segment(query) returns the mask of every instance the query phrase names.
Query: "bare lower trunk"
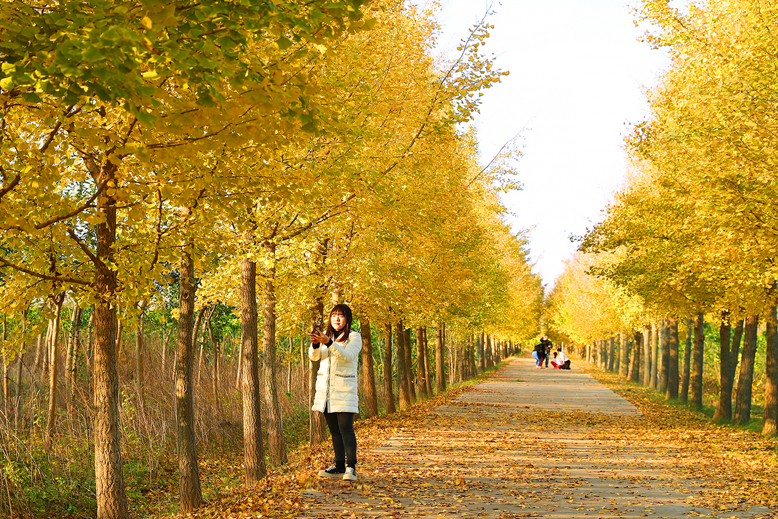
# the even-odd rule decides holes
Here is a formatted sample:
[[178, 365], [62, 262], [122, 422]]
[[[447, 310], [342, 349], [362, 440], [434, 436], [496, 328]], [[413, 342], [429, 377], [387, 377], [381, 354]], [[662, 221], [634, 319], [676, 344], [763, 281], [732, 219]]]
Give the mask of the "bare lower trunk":
[[696, 409], [702, 409], [703, 387], [703, 372], [704, 350], [704, 315], [700, 313], [695, 317], [694, 326], [694, 342], [691, 366], [690, 385], [690, 405]]
[[482, 331], [478, 339], [477, 351], [478, 359], [478, 368], [479, 372], [483, 372], [486, 366], [485, 363], [485, 357], [484, 359], [485, 354], [484, 349], [485, 339], [485, 335]]
[[423, 351], [424, 373], [424, 381], [425, 391], [428, 396], [431, 396], [433, 392], [431, 381], [431, 376], [429, 362], [429, 353], [428, 346], [427, 327], [422, 328], [423, 333], [422, 344]]
[[406, 348], [404, 332], [401, 321], [395, 325], [395, 341], [397, 352], [397, 381], [399, 393], [399, 408], [404, 409], [411, 405], [410, 391], [408, 381]]
[[659, 381], [658, 392], [666, 394], [668, 385], [670, 350], [670, 344], [669, 331], [667, 319], [663, 318], [660, 322], [660, 346], [661, 350], [660, 354]]
[[425, 398], [428, 396], [427, 389], [425, 382], [426, 375], [425, 358], [424, 335], [422, 327], [418, 327], [416, 330], [417, 363], [417, 385], [419, 389], [419, 394], [420, 398]]
[[241, 265], [241, 344], [242, 366], [242, 397], [244, 452], [244, 475], [246, 487], [252, 487], [266, 475], [261, 426], [260, 388], [259, 377], [258, 338], [256, 287], [256, 264], [245, 257]]
[[415, 379], [413, 371], [412, 350], [411, 331], [409, 327], [403, 331], [404, 341], [404, 349], [406, 360], [406, 378], [408, 385], [409, 395], [411, 402], [416, 401], [416, 394], [414, 384]]
[[627, 379], [629, 376], [629, 350], [628, 333], [621, 332], [619, 340], [619, 349], [618, 353], [619, 357], [619, 367], [618, 372], [620, 377]]
[[274, 465], [284, 465], [287, 461], [287, 457], [283, 431], [283, 425], [277, 385], [276, 344], [276, 315], [275, 311], [276, 297], [274, 286], [275, 269], [275, 244], [267, 244], [266, 247], [271, 263], [266, 272], [265, 279], [265, 286], [263, 336], [264, 395], [267, 406], [268, 447], [270, 463]]
[[682, 403], [687, 403], [688, 399], [691, 371], [691, 359], [692, 341], [694, 326], [694, 322], [691, 318], [687, 318], [687, 332], [683, 360], [683, 365], [681, 381], [681, 385], [679, 399]]
[[740, 351], [744, 330], [745, 320], [741, 318], [738, 322], [732, 335], [732, 343], [730, 349], [730, 385], [734, 391], [735, 385], [734, 385], [736, 374], [737, 376]]
[[58, 343], [62, 306], [66, 295], [62, 293], [54, 297], [55, 303], [55, 316], [52, 322], [53, 331], [49, 351], [50, 351], [49, 394], [48, 415], [46, 432], [47, 440], [47, 450], [51, 445], [51, 441], [54, 431], [57, 394], [58, 376], [58, 362], [59, 352]]
[[637, 383], [640, 379], [639, 372], [641, 352], [642, 350], [642, 340], [643, 336], [641, 332], [637, 331], [633, 331], [633, 345], [630, 358], [629, 373], [629, 380]]
[[[316, 380], [320, 364], [320, 361], [310, 361], [309, 378], [309, 442], [311, 446], [320, 445], [325, 439], [325, 421], [322, 413], [310, 410], [314, 404]], [[323, 319], [324, 306], [322, 300], [318, 300], [312, 309], [310, 327], [312, 331], [315, 322], [321, 322]]]
[[651, 348], [652, 352], [651, 359], [650, 380], [649, 387], [652, 389], [657, 389], [658, 385], [658, 367], [660, 336], [660, 328], [655, 321], [652, 325], [652, 341]]
[[732, 380], [730, 376], [730, 341], [731, 327], [728, 312], [723, 312], [720, 325], [720, 368], [719, 372], [720, 388], [720, 393], [717, 408], [713, 417], [713, 421], [725, 421], [732, 419], [732, 407], [731, 403], [732, 387]]
[[776, 306], [770, 306], [767, 318], [766, 365], [764, 418], [763, 425], [762, 434], [772, 436], [778, 434], [778, 334], [776, 310]]
[[136, 389], [141, 407], [142, 409], [145, 404], [145, 371], [144, 367], [145, 363], [144, 350], [144, 316], [142, 309], [139, 318], [138, 323], [135, 329], [135, 338], [136, 354], [135, 358], [136, 364]]
[[384, 346], [383, 371], [386, 414], [390, 414], [396, 411], [393, 394], [392, 365], [392, 329], [391, 324], [387, 323], [384, 330]]
[[668, 362], [667, 377], [666, 400], [677, 400], [679, 391], [679, 344], [677, 320], [674, 316], [667, 319], [668, 332]]
[[737, 388], [736, 401], [733, 422], [737, 425], [743, 425], [749, 422], [751, 417], [752, 392], [754, 365], [757, 341], [758, 315], [752, 315], [745, 318], [743, 349]]
[[652, 343], [651, 328], [650, 326], [643, 326], [643, 353], [641, 365], [642, 365], [642, 369], [641, 378], [643, 386], [649, 386], [651, 377], [652, 348], [651, 347]]
[[444, 349], [445, 332], [443, 323], [439, 323], [437, 328], [436, 343], [436, 378], [437, 392], [439, 393], [445, 391], [446, 387], [445, 372]]
[[372, 337], [371, 326], [368, 317], [363, 317], [360, 321], [360, 333], [362, 337], [363, 345], [362, 353], [363, 379], [363, 391], [367, 418], [378, 416], [378, 404], [373, 360]]
[[180, 298], [179, 325], [176, 358], [175, 383], [177, 429], [177, 446], [179, 477], [179, 501], [182, 512], [187, 513], [199, 507], [202, 501], [202, 496], [196, 445], [193, 382], [194, 344], [193, 324], [195, 309], [195, 293], [194, 264], [191, 254], [193, 246], [191, 242], [183, 243], [180, 273]]

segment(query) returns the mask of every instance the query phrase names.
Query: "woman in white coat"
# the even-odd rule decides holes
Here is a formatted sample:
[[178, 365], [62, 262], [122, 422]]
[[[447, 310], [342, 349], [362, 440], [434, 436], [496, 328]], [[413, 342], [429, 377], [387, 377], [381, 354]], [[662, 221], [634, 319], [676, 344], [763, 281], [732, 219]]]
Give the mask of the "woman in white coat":
[[320, 477], [339, 477], [345, 480], [356, 480], [356, 454], [357, 444], [353, 426], [354, 415], [359, 412], [357, 370], [362, 343], [361, 334], [351, 330], [352, 312], [346, 304], [338, 304], [331, 311], [326, 334], [316, 329], [311, 334], [311, 345], [309, 349], [309, 358], [313, 361], [321, 361], [317, 375], [314, 402], [312, 410], [323, 413], [331, 435], [335, 458], [335, 465], [319, 471]]

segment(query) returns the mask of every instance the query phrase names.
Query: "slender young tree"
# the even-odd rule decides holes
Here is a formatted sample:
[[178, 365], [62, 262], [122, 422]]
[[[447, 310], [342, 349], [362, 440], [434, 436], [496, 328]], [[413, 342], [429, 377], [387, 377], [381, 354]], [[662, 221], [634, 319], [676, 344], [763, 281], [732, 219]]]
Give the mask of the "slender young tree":
[[690, 405], [696, 409], [702, 409], [703, 387], [703, 372], [704, 350], [704, 315], [700, 313], [696, 315], [694, 322], [694, 348], [692, 358], [692, 365], [690, 385]]
[[392, 327], [390, 323], [384, 325], [384, 346], [383, 369], [383, 381], [386, 413], [389, 414], [396, 412], [393, 390], [392, 375]]

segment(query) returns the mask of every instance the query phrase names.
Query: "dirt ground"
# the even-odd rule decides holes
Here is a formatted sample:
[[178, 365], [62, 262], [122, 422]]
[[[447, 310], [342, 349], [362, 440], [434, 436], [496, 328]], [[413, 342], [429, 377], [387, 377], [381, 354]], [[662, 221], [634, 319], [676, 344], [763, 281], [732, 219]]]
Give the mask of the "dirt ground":
[[535, 369], [532, 359], [514, 359], [491, 379], [474, 386], [451, 401], [390, 431], [376, 445], [359, 450], [358, 482], [321, 479], [302, 494], [304, 517], [419, 517], [506, 518], [529, 517], [568, 518], [675, 518], [686, 517], [757, 518], [776, 517], [768, 507], [721, 506], [712, 490], [716, 485], [716, 474], [690, 480], [679, 476], [679, 467], [696, 461], [661, 443], [661, 433], [639, 446], [622, 439], [619, 430], [639, 431], [642, 417], [637, 408], [580, 370]]

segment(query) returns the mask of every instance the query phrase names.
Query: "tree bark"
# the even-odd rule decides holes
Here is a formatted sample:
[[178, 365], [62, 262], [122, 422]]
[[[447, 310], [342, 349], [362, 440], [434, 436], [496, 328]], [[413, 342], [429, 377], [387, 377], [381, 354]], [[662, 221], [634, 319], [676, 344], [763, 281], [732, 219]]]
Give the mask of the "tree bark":
[[621, 378], [627, 379], [629, 375], [629, 349], [628, 334], [623, 332], [619, 334], [618, 366], [618, 373]]
[[425, 371], [426, 371], [424, 359], [425, 353], [423, 328], [417, 326], [416, 331], [417, 366], [417, 385], [419, 389], [419, 398], [428, 398], [427, 388], [425, 384], [425, 380], [426, 376]]
[[666, 400], [677, 400], [679, 391], [679, 345], [677, 317], [671, 317], [667, 319], [668, 332], [668, 362], [667, 377]]
[[411, 402], [416, 401], [416, 394], [414, 385], [415, 379], [413, 371], [412, 349], [411, 330], [409, 327], [404, 330], [404, 350], [406, 358], [406, 369], [407, 371], [406, 376]]
[[242, 387], [242, 402], [244, 453], [244, 477], [246, 486], [251, 487], [260, 481], [266, 474], [261, 427], [261, 415], [258, 348], [258, 315], [256, 293], [256, 263], [244, 258], [241, 265], [241, 293], [240, 300], [241, 322]]
[[703, 373], [704, 351], [704, 315], [700, 313], [695, 317], [694, 326], [694, 343], [692, 359], [692, 364], [690, 380], [690, 405], [695, 409], [702, 409], [703, 404], [702, 400], [703, 396]]
[[431, 372], [429, 364], [429, 353], [427, 332], [427, 328], [423, 326], [423, 338], [422, 340], [423, 350], [424, 372], [425, 376], [424, 383], [425, 387], [425, 391], [428, 396], [432, 396], [433, 390], [431, 380]]
[[363, 377], [363, 392], [365, 400], [366, 417], [369, 418], [378, 416], [378, 405], [374, 366], [373, 364], [372, 335], [370, 321], [365, 315], [360, 320], [360, 333], [362, 337], [363, 346], [362, 353]]
[[479, 372], [484, 372], [486, 367], [484, 355], [485, 355], [484, 347], [485, 341], [485, 336], [484, 332], [481, 332], [478, 342], [477, 346], [478, 350], [478, 368]]
[[772, 436], [778, 434], [778, 322], [776, 313], [776, 306], [774, 305], [769, 308], [767, 320], [766, 363], [765, 395], [764, 419], [763, 423], [762, 434]]
[[[94, 328], [93, 394], [95, 407], [94, 420], [95, 476], [97, 510], [97, 519], [128, 519], [129, 515], [122, 469], [120, 444], [118, 373], [117, 369], [116, 299], [117, 279], [113, 269], [116, 237], [116, 201], [108, 190], [104, 190], [97, 196], [97, 213], [104, 218], [103, 222], [96, 225], [95, 290], [99, 297], [94, 310]], [[98, 186], [116, 182], [116, 166], [106, 159], [93, 179]]]
[[446, 387], [444, 357], [445, 337], [444, 324], [439, 322], [437, 329], [436, 340], [436, 384], [438, 393], [445, 391]]
[[185, 242], [182, 247], [182, 254], [180, 272], [180, 291], [179, 324], [176, 359], [176, 376], [175, 380], [177, 431], [177, 444], [179, 475], [179, 501], [182, 512], [187, 513], [199, 507], [202, 501], [202, 496], [196, 445], [193, 382], [193, 368], [194, 360], [193, 325], [195, 309], [195, 293], [194, 264], [191, 254], [193, 247], [192, 242]]
[[[324, 417], [322, 413], [311, 410], [315, 399], [315, 389], [317, 376], [321, 361], [310, 361], [310, 365], [308, 381], [309, 393], [309, 442], [311, 446], [316, 446], [324, 442], [326, 437]], [[324, 310], [323, 300], [318, 299], [312, 309], [311, 314], [310, 330], [313, 330], [315, 322], [323, 322]], [[321, 257], [324, 258], [327, 247], [326, 240], [321, 246]]]
[[734, 383], [739, 361], [739, 356], [745, 323], [745, 319], [738, 320], [738, 322], [732, 335], [732, 343], [730, 349], [730, 386], [734, 389]]
[[660, 322], [660, 334], [661, 342], [660, 346], [661, 350], [659, 372], [659, 382], [658, 391], [666, 394], [669, 380], [670, 341], [669, 334], [668, 320], [664, 317]]
[[50, 354], [49, 389], [49, 394], [48, 411], [46, 432], [47, 442], [47, 451], [51, 446], [51, 441], [54, 431], [58, 381], [59, 333], [60, 327], [62, 306], [65, 298], [65, 292], [53, 297], [55, 308], [55, 316], [52, 322], [53, 330], [49, 350]]
[[267, 405], [268, 450], [270, 463], [274, 465], [284, 465], [287, 461], [287, 457], [283, 431], [283, 425], [280, 404], [278, 396], [276, 356], [276, 314], [275, 310], [276, 300], [274, 281], [276, 270], [275, 244], [269, 243], [265, 245], [270, 260], [270, 264], [266, 271], [265, 280], [263, 338], [263, 354], [264, 394]]
[[694, 322], [691, 318], [687, 318], [687, 333], [683, 358], [683, 365], [679, 400], [683, 403], [687, 403], [688, 401], [689, 390], [691, 371], [691, 361], [692, 339], [694, 327]]
[[729, 312], [723, 312], [720, 325], [720, 369], [719, 373], [720, 385], [720, 391], [718, 405], [712, 420], [718, 422], [731, 420], [732, 416], [732, 379], [730, 376], [730, 345], [731, 325], [729, 319]]
[[144, 345], [144, 323], [145, 303], [141, 305], [141, 312], [138, 318], [138, 323], [135, 329], [135, 336], [136, 354], [135, 358], [136, 370], [136, 392], [137, 392], [141, 408], [143, 408], [145, 404], [145, 376], [144, 367], [145, 361], [143, 353]]
[[386, 323], [384, 330], [384, 347], [383, 372], [386, 414], [390, 414], [396, 411], [393, 392], [392, 375], [392, 328], [390, 323]]
[[633, 331], [633, 345], [630, 359], [629, 374], [629, 380], [636, 383], [640, 381], [640, 362], [642, 346], [642, 340], [643, 336], [640, 331]]
[[733, 422], [737, 425], [743, 425], [749, 422], [751, 417], [752, 391], [754, 365], [757, 342], [758, 315], [752, 315], [745, 318], [743, 349], [737, 389], [736, 402], [734, 413]]
[[649, 387], [652, 389], [657, 389], [658, 385], [658, 369], [659, 349], [661, 329], [655, 321], [652, 325], [652, 341], [651, 348], [652, 352], [651, 359], [650, 380]]
[[399, 390], [399, 405], [400, 409], [404, 409], [411, 405], [410, 388], [409, 390], [407, 359], [405, 337], [402, 323], [400, 320], [395, 326], [395, 340], [397, 352], [397, 382]]
[[642, 369], [642, 385], [647, 387], [650, 386], [651, 377], [652, 349], [652, 342], [651, 327], [647, 325], [643, 327], [643, 346]]

